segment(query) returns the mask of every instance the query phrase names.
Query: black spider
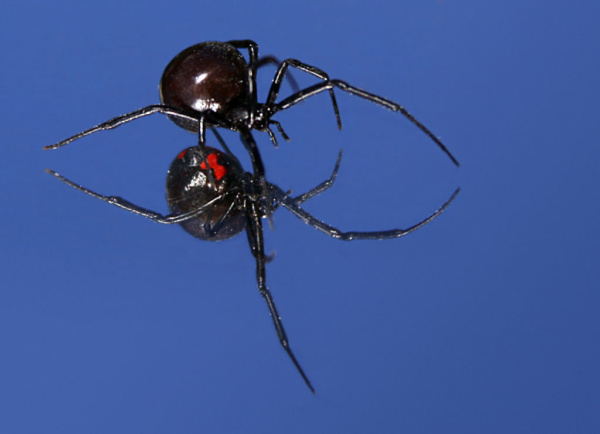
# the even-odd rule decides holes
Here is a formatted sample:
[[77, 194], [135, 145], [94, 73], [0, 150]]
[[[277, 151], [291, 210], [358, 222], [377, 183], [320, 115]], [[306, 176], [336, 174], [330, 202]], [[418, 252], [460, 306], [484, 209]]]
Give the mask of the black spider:
[[102, 195], [77, 184], [47, 168], [47, 172], [75, 188], [108, 203], [163, 224], [180, 224], [188, 233], [203, 240], [216, 241], [231, 238], [246, 229], [250, 249], [256, 261], [257, 282], [259, 290], [266, 302], [280, 342], [309, 388], [314, 394], [314, 389], [293, 353], [272, 296], [266, 285], [266, 263], [270, 258], [265, 255], [263, 238], [262, 219], [270, 216], [278, 206], [283, 206], [306, 223], [332, 237], [343, 240], [399, 238], [419, 228], [432, 220], [447, 208], [458, 193], [458, 188], [444, 205], [426, 219], [408, 228], [369, 232], [343, 232], [319, 220], [300, 207], [302, 203], [330, 188], [336, 177], [341, 159], [341, 151], [332, 174], [328, 179], [306, 193], [294, 198], [274, 184], [263, 182], [258, 176], [244, 171], [238, 160], [225, 148], [227, 153], [208, 147], [202, 152], [200, 147], [194, 146], [181, 151], [171, 165], [167, 177], [166, 187], [167, 201], [172, 214], [165, 216], [134, 204], [120, 197]]
[[[329, 78], [328, 73], [295, 59], [288, 59], [280, 62], [273, 56], [258, 58], [258, 45], [249, 39], [225, 42], [205, 42], [189, 47], [177, 55], [167, 66], [162, 76], [159, 87], [162, 104], [148, 106], [107, 121], [53, 145], [46, 146], [45, 149], [55, 149], [94, 132], [111, 129], [128, 122], [157, 112], [165, 114], [180, 127], [198, 134], [198, 143], [202, 156], [205, 152], [205, 130], [211, 127], [221, 127], [239, 132], [243, 143], [250, 155], [255, 174], [265, 186], [263, 162], [250, 130], [266, 131], [276, 146], [277, 141], [270, 125], [275, 125], [284, 139], [289, 140], [279, 123], [272, 119], [273, 115], [323, 91], [329, 91], [339, 129], [342, 125], [333, 89], [338, 88], [394, 111], [400, 112], [433, 140], [451, 159], [458, 166], [458, 161], [435, 135], [399, 104], [351, 85], [341, 80]], [[322, 82], [295, 92], [280, 102], [276, 102], [283, 78], [290, 66], [320, 78]], [[259, 103], [257, 99], [256, 68], [266, 64], [279, 64], [265, 103]], [[248, 63], [241, 53], [240, 49], [248, 49]]]

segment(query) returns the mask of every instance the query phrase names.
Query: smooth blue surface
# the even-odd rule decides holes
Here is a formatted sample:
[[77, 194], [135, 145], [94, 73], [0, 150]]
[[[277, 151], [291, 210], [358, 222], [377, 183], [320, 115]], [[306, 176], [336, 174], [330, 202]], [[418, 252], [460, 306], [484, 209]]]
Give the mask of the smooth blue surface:
[[[465, 1], [373, 2], [297, 2], [64, 2], [7, 2], [0, 16], [2, 117], [0, 260], [0, 433], [195, 433], [199, 432], [298, 433], [559, 433], [600, 431], [599, 271], [600, 61], [599, 3], [589, 2]], [[214, 245], [194, 239], [179, 228], [161, 226], [104, 204], [52, 179], [43, 171], [46, 166], [104, 194], [115, 194], [164, 213], [164, 176], [173, 157], [196, 139], [159, 115], [93, 136], [56, 151], [43, 152], [41, 148], [116, 115], [158, 101], [157, 84], [165, 64], [182, 49], [199, 41], [256, 39], [262, 53], [301, 59], [345, 80], [403, 104], [445, 141], [463, 165], [458, 170], [427, 138], [401, 116], [337, 91], [344, 127], [339, 133], [328, 99], [323, 95], [277, 116], [293, 140], [274, 150], [265, 134], [257, 134], [271, 182], [300, 193], [328, 177], [340, 147], [346, 151], [336, 186], [306, 206], [316, 215], [344, 229], [380, 229], [414, 224], [440, 206], [458, 185], [464, 190], [448, 211], [431, 224], [402, 240], [344, 243], [323, 236], [282, 209], [274, 215], [275, 231], [266, 230], [267, 249], [277, 255], [268, 268], [268, 280], [294, 349], [318, 392], [311, 396], [278, 343], [254, 279], [254, 265], [244, 236]], [[249, 163], [235, 133], [226, 137], [247, 168]], [[261, 98], [275, 68], [264, 68]], [[297, 72], [303, 86], [315, 81]]]

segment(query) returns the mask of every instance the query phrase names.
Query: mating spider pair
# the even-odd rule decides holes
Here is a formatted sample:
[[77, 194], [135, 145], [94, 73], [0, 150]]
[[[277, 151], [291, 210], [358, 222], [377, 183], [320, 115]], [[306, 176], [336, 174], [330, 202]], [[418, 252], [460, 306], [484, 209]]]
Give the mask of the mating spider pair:
[[[208, 42], [195, 45], [181, 52], [166, 67], [159, 86], [162, 105], [151, 105], [107, 121], [44, 149], [55, 149], [97, 131], [112, 129], [123, 124], [154, 113], [164, 113], [177, 125], [198, 134], [198, 145], [181, 151], [171, 165], [167, 177], [167, 201], [172, 214], [165, 216], [136, 205], [120, 197], [102, 195], [77, 184], [47, 168], [49, 173], [75, 188], [104, 201], [162, 224], [180, 224], [188, 233], [203, 240], [216, 241], [231, 238], [246, 229], [249, 245], [256, 262], [258, 288], [268, 307], [280, 342], [313, 394], [314, 389], [292, 351], [272, 296], [266, 285], [266, 263], [269, 259], [265, 254], [262, 225], [262, 218], [270, 217], [277, 207], [282, 206], [311, 226], [332, 237], [344, 240], [399, 238], [419, 228], [432, 220], [445, 210], [458, 194], [459, 189], [436, 211], [424, 220], [408, 228], [369, 232], [343, 232], [321, 221], [303, 209], [300, 204], [331, 187], [337, 174], [341, 159], [341, 151], [332, 174], [328, 179], [306, 193], [294, 198], [277, 186], [266, 181], [263, 163], [251, 130], [267, 132], [275, 146], [277, 141], [270, 127], [274, 124], [285, 139], [289, 140], [280, 124], [272, 119], [273, 115], [323, 91], [329, 91], [339, 129], [342, 125], [333, 89], [337, 88], [402, 114], [432, 139], [458, 167], [458, 162], [444, 145], [422, 124], [400, 105], [339, 80], [330, 79], [324, 71], [294, 59], [288, 59], [282, 62], [271, 56], [259, 58], [257, 44], [248, 40], [227, 42]], [[283, 78], [290, 66], [318, 77], [322, 82], [298, 91], [276, 103]], [[238, 132], [251, 158], [253, 173], [246, 172], [218, 135], [215, 128], [226, 128]], [[269, 63], [279, 64], [265, 103], [257, 102], [256, 72], [259, 67]], [[223, 145], [224, 152], [206, 146], [205, 131], [211, 127]], [[247, 49], [249, 60], [245, 59], [238, 49]]]

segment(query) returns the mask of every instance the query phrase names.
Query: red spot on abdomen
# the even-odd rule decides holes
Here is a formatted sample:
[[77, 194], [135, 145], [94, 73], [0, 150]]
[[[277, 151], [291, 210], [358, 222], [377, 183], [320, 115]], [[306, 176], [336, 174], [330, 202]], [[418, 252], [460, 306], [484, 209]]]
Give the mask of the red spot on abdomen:
[[[210, 168], [213, 169], [216, 180], [219, 181], [224, 177], [227, 171], [226, 167], [218, 163], [218, 157], [216, 153], [212, 153], [207, 156], [207, 160]], [[200, 166], [202, 169], [206, 169], [206, 165], [203, 161]]]

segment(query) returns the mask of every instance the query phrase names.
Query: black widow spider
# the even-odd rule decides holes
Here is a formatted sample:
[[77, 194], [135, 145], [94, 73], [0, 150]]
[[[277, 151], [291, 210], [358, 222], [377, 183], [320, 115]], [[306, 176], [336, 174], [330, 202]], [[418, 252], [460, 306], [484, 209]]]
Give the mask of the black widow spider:
[[172, 214], [165, 216], [134, 204], [120, 197], [102, 195], [77, 184], [49, 169], [46, 171], [62, 181], [75, 188], [108, 203], [163, 224], [179, 224], [190, 234], [203, 240], [216, 241], [231, 238], [246, 229], [250, 250], [256, 261], [256, 276], [259, 291], [266, 302], [280, 342], [308, 387], [314, 393], [314, 389], [292, 351], [272, 296], [266, 285], [266, 264], [270, 259], [265, 253], [263, 237], [262, 218], [268, 218], [278, 206], [283, 206], [306, 223], [332, 237], [343, 240], [374, 239], [378, 240], [402, 237], [431, 221], [446, 209], [458, 194], [458, 188], [442, 207], [425, 219], [409, 228], [367, 232], [343, 232], [319, 220], [300, 207], [302, 203], [330, 188], [337, 175], [342, 155], [340, 151], [333, 173], [328, 179], [306, 193], [293, 197], [274, 184], [261, 182], [259, 177], [244, 171], [240, 163], [221, 140], [227, 153], [206, 146], [204, 156], [199, 146], [190, 147], [179, 153], [171, 165], [167, 176], [166, 187], [167, 201]]
[[[113, 129], [123, 124], [157, 112], [165, 114], [180, 127], [198, 134], [198, 143], [202, 156], [205, 152], [205, 133], [207, 128], [219, 127], [237, 131], [250, 155], [254, 171], [265, 187], [264, 166], [251, 130], [266, 131], [276, 147], [277, 141], [270, 125], [275, 125], [284, 139], [289, 140], [279, 122], [272, 119], [273, 115], [323, 91], [329, 91], [338, 126], [341, 130], [341, 121], [333, 88], [337, 88], [402, 114], [434, 141], [458, 167], [458, 162], [442, 142], [427, 128], [399, 104], [351, 85], [341, 80], [329, 78], [328, 73], [295, 59], [287, 59], [280, 63], [272, 56], [258, 58], [258, 45], [250, 40], [235, 40], [227, 42], [205, 42], [189, 47], [174, 57], [164, 70], [159, 86], [161, 104], [148, 106], [114, 118], [43, 149], [55, 149], [97, 131]], [[321, 82], [294, 93], [280, 102], [276, 102], [283, 79], [290, 66], [320, 78]], [[268, 63], [279, 64], [265, 103], [257, 103], [256, 68]], [[240, 49], [248, 50], [248, 63], [241, 53]]]

